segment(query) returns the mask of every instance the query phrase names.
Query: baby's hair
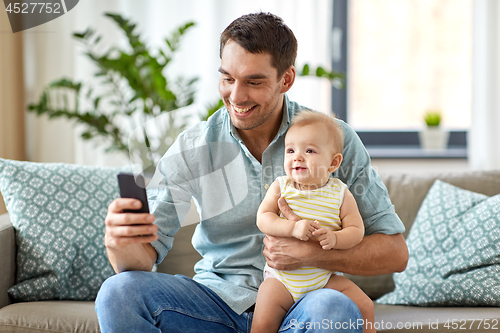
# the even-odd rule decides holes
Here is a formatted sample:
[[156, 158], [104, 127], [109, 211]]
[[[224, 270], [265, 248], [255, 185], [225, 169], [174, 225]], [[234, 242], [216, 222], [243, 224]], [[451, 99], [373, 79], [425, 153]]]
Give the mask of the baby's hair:
[[343, 130], [341, 126], [338, 122], [333, 114], [331, 115], [325, 114], [317, 111], [309, 110], [305, 109], [296, 114], [292, 121], [292, 126], [303, 126], [310, 125], [323, 124], [324, 125], [334, 144], [335, 149], [335, 153], [343, 153]]

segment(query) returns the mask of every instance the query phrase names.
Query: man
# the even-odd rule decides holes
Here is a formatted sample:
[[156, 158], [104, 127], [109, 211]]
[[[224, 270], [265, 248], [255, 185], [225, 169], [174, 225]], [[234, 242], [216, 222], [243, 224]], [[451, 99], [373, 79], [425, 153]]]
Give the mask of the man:
[[[292, 238], [264, 237], [256, 227], [255, 216], [260, 203], [273, 180], [283, 174], [284, 138], [291, 119], [302, 108], [288, 99], [285, 94], [293, 85], [296, 73], [294, 67], [297, 44], [292, 32], [279, 18], [271, 14], [258, 13], [243, 16], [231, 23], [222, 34], [220, 50], [221, 61], [219, 90], [225, 106], [208, 120], [181, 134], [158, 165], [154, 189], [147, 190], [152, 214], [126, 214], [122, 210], [137, 208], [140, 203], [131, 199], [117, 199], [110, 204], [106, 221], [105, 243], [109, 259], [117, 274], [103, 284], [96, 301], [96, 308], [102, 332], [249, 332], [252, 312], [265, 261], [272, 267], [281, 270], [290, 270], [305, 266], [314, 266], [336, 271], [362, 275], [384, 274], [404, 270], [408, 257], [406, 245], [401, 233], [405, 229], [396, 214], [380, 179], [370, 166], [370, 160], [360, 140], [349, 126], [343, 123], [345, 148], [343, 168], [335, 175], [348, 184], [357, 201], [366, 228], [366, 238], [352, 250], [324, 250], [314, 241], [305, 242]], [[290, 309], [281, 327], [282, 332], [299, 332], [305, 330], [307, 323], [326, 321], [354, 332], [361, 332], [363, 325], [351, 325], [362, 317], [354, 303], [340, 293], [332, 290], [319, 290], [306, 295]], [[161, 262], [173, 244], [173, 237], [187, 214], [192, 196], [197, 203], [201, 219], [193, 237], [193, 246], [204, 258], [194, 266], [196, 275], [193, 280], [185, 277], [150, 273], [155, 262]], [[282, 213], [290, 220], [298, 220], [285, 203], [279, 202]]]

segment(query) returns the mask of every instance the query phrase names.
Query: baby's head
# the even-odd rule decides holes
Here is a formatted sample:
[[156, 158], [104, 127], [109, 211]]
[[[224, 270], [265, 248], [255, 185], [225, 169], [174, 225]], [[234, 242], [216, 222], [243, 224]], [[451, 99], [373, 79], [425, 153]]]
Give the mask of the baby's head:
[[333, 116], [327, 115], [316, 111], [304, 110], [299, 113], [293, 118], [291, 126], [285, 138], [285, 171], [288, 176], [297, 183], [311, 188], [323, 186], [328, 180], [331, 173], [338, 169], [342, 160], [343, 142], [343, 132], [341, 127]]

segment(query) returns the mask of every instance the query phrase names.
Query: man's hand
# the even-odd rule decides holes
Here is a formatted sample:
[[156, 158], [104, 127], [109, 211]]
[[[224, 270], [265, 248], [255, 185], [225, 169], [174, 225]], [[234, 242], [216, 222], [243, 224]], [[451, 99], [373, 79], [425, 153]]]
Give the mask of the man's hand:
[[104, 242], [106, 247], [109, 260], [116, 273], [131, 270], [151, 271], [157, 257], [156, 251], [150, 243], [158, 239], [157, 233], [158, 227], [152, 223], [155, 221], [154, 215], [147, 213], [123, 213], [123, 210], [130, 209], [137, 209], [141, 207], [141, 202], [136, 199], [119, 198], [114, 200], [108, 207], [108, 213], [105, 220], [105, 238]]
[[292, 237], [282, 237], [266, 236], [263, 241], [265, 246], [263, 254], [269, 266], [278, 270], [295, 270], [300, 268], [306, 266], [305, 261], [309, 255], [308, 248], [313, 245], [319, 248], [317, 241], [309, 241], [305, 242]]
[[156, 234], [158, 227], [152, 223], [155, 221], [155, 216], [148, 213], [123, 213], [123, 210], [130, 209], [139, 209], [141, 206], [141, 202], [135, 199], [119, 198], [113, 201], [109, 206], [107, 215], [105, 221], [105, 247], [112, 248], [117, 250], [122, 249], [132, 244], [145, 243], [149, 243], [154, 241], [158, 238]]
[[282, 196], [278, 200], [278, 207], [280, 211], [287, 220], [296, 222], [300, 220], [301, 220], [301, 218], [293, 212], [286, 201]]
[[[279, 270], [294, 270], [306, 266], [304, 260], [307, 260], [311, 254], [311, 247], [315, 247], [321, 249], [316, 240], [311, 240], [305, 242], [293, 237], [280, 237], [266, 236], [264, 239], [264, 249], [263, 254], [269, 266]], [[279, 209], [285, 218], [290, 221], [297, 222], [302, 219], [292, 211], [284, 198], [280, 197], [278, 201], [278, 205]]]
[[303, 241], [306, 241], [313, 236], [313, 232], [321, 228], [320, 227], [319, 222], [310, 220], [301, 220], [296, 222], [294, 228], [292, 232], [293, 237]]

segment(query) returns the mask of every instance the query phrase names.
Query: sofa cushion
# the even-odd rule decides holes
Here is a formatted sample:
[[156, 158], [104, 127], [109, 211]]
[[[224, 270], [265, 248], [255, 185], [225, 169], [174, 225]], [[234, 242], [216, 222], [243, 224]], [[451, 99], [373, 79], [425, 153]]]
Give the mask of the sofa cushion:
[[0, 280], [0, 308], [11, 303], [8, 293], [8, 289], [15, 284], [16, 258], [15, 231], [10, 221], [8, 214], [2, 214], [0, 217], [0, 265], [1, 269]]
[[489, 333], [496, 331], [500, 328], [500, 308], [492, 307], [423, 307], [396, 305], [375, 304], [375, 320], [374, 327], [377, 333], [393, 333], [410, 332], [419, 333], [460, 332]]
[[500, 272], [500, 195], [489, 197], [485, 195], [461, 189], [438, 180], [432, 186], [423, 202], [408, 236], [407, 242], [410, 256], [405, 272], [394, 274], [395, 290], [379, 299], [378, 303], [437, 306], [472, 305], [500, 306], [500, 283], [498, 279]]
[[406, 238], [416, 217], [418, 211], [430, 188], [437, 179], [463, 189], [492, 196], [500, 193], [500, 170], [494, 170], [490, 171], [459, 172], [423, 173], [381, 173], [382, 179], [388, 190], [392, 202], [395, 206], [396, 212], [403, 222], [405, 226], [406, 230], [403, 234]]
[[70, 301], [45, 301], [41, 302], [27, 302], [12, 304], [0, 309], [0, 332], [5, 333], [37, 333], [60, 332], [75, 332], [98, 333], [100, 332], [96, 313], [94, 309], [95, 305], [94, 302]]
[[17, 258], [17, 270], [16, 285], [9, 289], [9, 294], [16, 300], [30, 301], [55, 299], [78, 300], [94, 300], [101, 283], [114, 272], [107, 259], [103, 242], [104, 232], [104, 221], [109, 203], [118, 196], [118, 190], [116, 176], [119, 170], [115, 168], [24, 162], [0, 159], [0, 190], [3, 195], [11, 221], [16, 230]]

